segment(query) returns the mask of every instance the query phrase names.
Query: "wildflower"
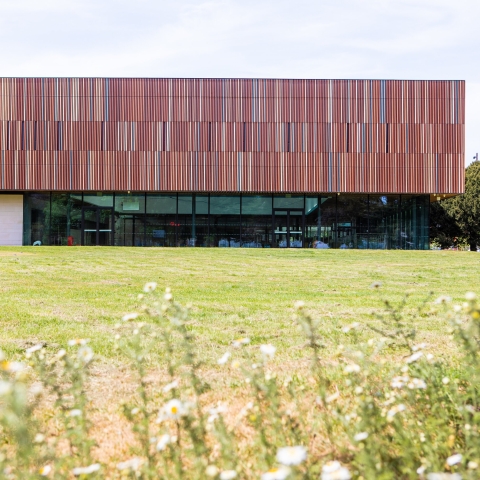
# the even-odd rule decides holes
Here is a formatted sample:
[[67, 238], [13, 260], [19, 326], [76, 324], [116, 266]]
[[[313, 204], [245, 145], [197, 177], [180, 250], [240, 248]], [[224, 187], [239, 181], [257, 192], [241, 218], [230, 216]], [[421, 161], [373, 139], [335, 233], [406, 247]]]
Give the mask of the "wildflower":
[[73, 339], [68, 341], [68, 346], [86, 345], [87, 341], [86, 339]]
[[357, 328], [361, 325], [357, 322], [355, 322], [342, 328], [343, 333], [348, 333], [352, 330]]
[[427, 347], [427, 344], [425, 343], [422, 343], [415, 345], [412, 347], [412, 351], [415, 352], [419, 350], [421, 350]]
[[277, 450], [276, 458], [279, 463], [283, 465], [289, 466], [294, 465], [298, 465], [304, 461], [307, 457], [307, 451], [305, 447], [301, 446], [295, 446], [291, 447], [282, 447]]
[[11, 373], [17, 373], [22, 372], [26, 368], [24, 364], [20, 362], [12, 362], [5, 360], [4, 360], [0, 362], [0, 370]]
[[140, 411], [141, 410], [137, 407], [133, 408], [130, 412], [132, 416], [133, 414], [133, 416], [138, 414]]
[[72, 471], [73, 475], [77, 476], [82, 475], [87, 475], [95, 472], [99, 470], [100, 468], [100, 464], [96, 463], [86, 467], [78, 467], [73, 469]]
[[346, 467], [342, 467], [339, 461], [331, 461], [326, 463], [322, 468], [321, 480], [351, 480], [351, 475], [349, 471]]
[[466, 300], [471, 301], [475, 300], [476, 298], [476, 294], [473, 292], [467, 292], [465, 295]]
[[265, 358], [273, 358], [276, 351], [276, 347], [270, 344], [264, 344], [260, 346], [260, 350], [262, 354]]
[[424, 355], [422, 351], [418, 351], [414, 353], [406, 359], [406, 363], [410, 364], [411, 363], [415, 362]]
[[357, 433], [354, 437], [354, 440], [358, 442], [365, 440], [370, 435], [366, 432], [359, 432], [361, 433]]
[[39, 433], [37, 433], [34, 438], [34, 443], [43, 443], [45, 439], [45, 436], [43, 434]]
[[156, 445], [156, 449], [157, 451], [161, 451], [165, 450], [166, 446], [170, 443], [172, 442], [171, 437], [169, 434], [166, 434], [162, 435]]
[[330, 403], [334, 401], [340, 397], [340, 393], [338, 391], [333, 394], [326, 397], [325, 399], [326, 403]]
[[157, 287], [157, 283], [155, 282], [148, 282], [144, 285], [143, 290], [145, 293], [149, 293], [153, 292], [156, 288]]
[[237, 477], [237, 472], [234, 470], [224, 470], [226, 471], [222, 471], [219, 476], [220, 480], [231, 480]]
[[377, 289], [381, 287], [382, 285], [382, 283], [378, 281], [376, 281], [371, 284], [371, 288]]
[[129, 314], [125, 314], [122, 318], [122, 321], [127, 322], [134, 320], [138, 317], [138, 313], [127, 313]]
[[305, 304], [304, 301], [299, 300], [294, 303], [294, 307], [296, 310], [300, 310], [304, 308]]
[[461, 462], [463, 457], [462, 456], [461, 454], [454, 454], [446, 459], [446, 461], [447, 465], [452, 466], [457, 464]]
[[427, 479], [428, 480], [462, 480], [462, 476], [456, 473], [428, 473], [426, 477]]
[[442, 295], [436, 299], [434, 303], [439, 304], [445, 304], [451, 301], [452, 299], [452, 298], [448, 296]]
[[212, 423], [219, 418], [219, 415], [227, 411], [227, 407], [223, 404], [219, 402], [219, 403], [216, 408], [211, 408], [209, 411], [209, 415], [210, 415], [207, 420], [208, 423]]
[[63, 358], [66, 354], [67, 353], [65, 349], [60, 349], [62, 350], [59, 350], [55, 356], [55, 358], [59, 360], [59, 359]]
[[69, 413], [69, 415], [67, 416], [73, 417], [77, 417], [82, 416], [82, 411], [79, 409], [72, 409]]
[[83, 346], [79, 348], [77, 355], [78, 359], [84, 363], [85, 364], [89, 363], [93, 358], [94, 354], [93, 355], [93, 351], [90, 347], [86, 346]]
[[442, 380], [442, 383], [445, 385], [449, 384], [450, 381], [448, 377], [444, 377]]
[[179, 383], [178, 379], [176, 379], [174, 380], [163, 387], [162, 391], [163, 393], [167, 393], [172, 390], [178, 388], [179, 384]]
[[52, 468], [51, 466], [47, 464], [39, 469], [38, 473], [42, 476], [48, 476], [52, 470]]
[[284, 466], [279, 466], [281, 467], [276, 467], [272, 468], [266, 472], [261, 475], [261, 480], [284, 480], [288, 477], [291, 472], [291, 468]]
[[356, 373], [360, 372], [361, 369], [359, 365], [355, 364], [348, 364], [344, 369], [344, 373], [348, 374], [349, 373]]
[[425, 473], [426, 467], [427, 466], [423, 465], [419, 467], [416, 471], [417, 474], [419, 475], [423, 475]]
[[400, 404], [393, 407], [387, 413], [387, 417], [391, 419], [392, 418], [398, 413], [403, 411], [406, 409], [405, 405], [401, 404]]
[[410, 380], [409, 376], [405, 375], [401, 376], [397, 376], [392, 379], [391, 383], [391, 387], [400, 389], [404, 387], [409, 381]]
[[31, 347], [27, 349], [26, 348], [26, 353], [29, 354], [35, 353], [37, 351], [41, 350], [43, 348], [43, 344], [38, 344], [36, 345]]
[[408, 384], [408, 388], [413, 389], [425, 389], [428, 387], [427, 386], [424, 380], [416, 378], [412, 378], [410, 382]]
[[217, 362], [219, 365], [223, 365], [226, 364], [231, 356], [231, 353], [227, 351], [219, 358]]
[[250, 339], [247, 337], [243, 337], [245, 338], [240, 338], [238, 339], [233, 341], [232, 344], [235, 348], [241, 347], [243, 345], [250, 343]]
[[217, 467], [214, 465], [208, 465], [205, 471], [206, 475], [210, 477], [216, 477], [218, 474], [218, 467]]
[[188, 411], [186, 405], [177, 399], [172, 399], [164, 405], [159, 415], [159, 421], [161, 418], [166, 419], [178, 420], [183, 416], [187, 415]]
[[138, 458], [139, 457], [135, 457], [133, 458], [128, 460], [117, 464], [117, 469], [122, 471], [129, 470], [138, 471], [143, 462], [142, 459]]
[[8, 395], [12, 390], [12, 385], [10, 382], [2, 380], [0, 380], [0, 397], [3, 396]]

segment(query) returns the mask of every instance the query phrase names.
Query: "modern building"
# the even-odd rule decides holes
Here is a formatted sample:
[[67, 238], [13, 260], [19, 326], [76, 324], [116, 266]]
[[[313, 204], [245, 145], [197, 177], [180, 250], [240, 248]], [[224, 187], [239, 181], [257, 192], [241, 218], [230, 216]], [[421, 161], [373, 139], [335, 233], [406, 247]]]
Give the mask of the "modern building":
[[0, 80], [0, 245], [73, 245], [362, 248], [389, 249], [427, 249], [429, 244], [428, 215], [430, 202], [464, 192], [465, 81], [210, 79], [48, 78], [4, 78]]

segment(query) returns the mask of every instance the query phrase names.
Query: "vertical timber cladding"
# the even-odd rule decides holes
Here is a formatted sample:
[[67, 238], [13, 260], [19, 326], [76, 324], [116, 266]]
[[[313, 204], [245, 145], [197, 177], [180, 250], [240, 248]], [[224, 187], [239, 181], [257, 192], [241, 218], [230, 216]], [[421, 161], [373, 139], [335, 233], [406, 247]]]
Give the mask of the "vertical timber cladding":
[[0, 84], [0, 190], [117, 191], [316, 192], [462, 193], [464, 189], [464, 147], [465, 81], [209, 79], [10, 78], [2, 78]]

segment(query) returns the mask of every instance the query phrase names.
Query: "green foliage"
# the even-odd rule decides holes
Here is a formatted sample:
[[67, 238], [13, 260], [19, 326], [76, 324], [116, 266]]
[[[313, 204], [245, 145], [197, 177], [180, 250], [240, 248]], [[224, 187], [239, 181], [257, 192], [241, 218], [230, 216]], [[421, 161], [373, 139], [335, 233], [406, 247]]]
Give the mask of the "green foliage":
[[[455, 365], [433, 356], [428, 345], [416, 343], [415, 325], [422, 311], [415, 316], [406, 312], [407, 298], [397, 305], [385, 301], [385, 313], [378, 316], [374, 336], [365, 342], [360, 331], [366, 328], [356, 322], [344, 327], [341, 334], [350, 339], [350, 348], [321, 334], [323, 320], [309, 316], [302, 301], [295, 304], [295, 322], [306, 338], [305, 346], [310, 352], [310, 367], [298, 368], [292, 365], [278, 373], [272, 362], [277, 348], [269, 344], [254, 346], [247, 337], [235, 339], [217, 362], [221, 374], [235, 378], [242, 391], [242, 409], [233, 412], [230, 403], [212, 403], [211, 390], [190, 324], [189, 310], [176, 302], [169, 288], [159, 296], [154, 282], [145, 284], [138, 311], [125, 315], [116, 328], [116, 348], [129, 358], [132, 371], [136, 372], [137, 394], [121, 407], [138, 441], [131, 448], [131, 456], [111, 465], [101, 465], [95, 458], [90, 432], [89, 405], [86, 390], [93, 353], [85, 340], [70, 340], [68, 348], [50, 355], [42, 344], [27, 349], [25, 363], [21, 364], [1, 358], [0, 405], [0, 478], [16, 479], [53, 478], [76, 478], [204, 479], [208, 477], [221, 480], [238, 478], [285, 479], [418, 479], [478, 479], [480, 447], [480, 306], [473, 293], [467, 294], [465, 304], [449, 307], [450, 298], [441, 297], [435, 301], [450, 323], [450, 332], [462, 352]], [[51, 421], [56, 425], [56, 435], [35, 416], [45, 400], [54, 404]], [[153, 382], [147, 367], [152, 364], [162, 365], [166, 376]], [[397, 356], [396, 364], [385, 361], [386, 356]], [[422, 306], [431, 305], [428, 298]]]
[[471, 250], [475, 252], [480, 243], [480, 162], [476, 161], [468, 166], [465, 173], [465, 194], [444, 201], [439, 205], [433, 204], [431, 211], [431, 224], [433, 228], [432, 235], [440, 244], [444, 245], [458, 236], [462, 236], [469, 245]]

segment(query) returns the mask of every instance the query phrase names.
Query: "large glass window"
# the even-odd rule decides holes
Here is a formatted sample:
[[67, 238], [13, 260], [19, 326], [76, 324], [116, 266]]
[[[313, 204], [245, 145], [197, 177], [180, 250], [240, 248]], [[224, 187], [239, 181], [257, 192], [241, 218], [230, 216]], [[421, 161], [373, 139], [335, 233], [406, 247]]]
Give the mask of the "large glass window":
[[115, 246], [145, 246], [145, 194], [138, 195], [126, 193], [117, 193], [115, 196]]
[[320, 226], [320, 230], [319, 239], [312, 245], [316, 248], [334, 248], [336, 245], [336, 221], [337, 207], [336, 203], [337, 199], [337, 195], [331, 195], [329, 196], [320, 196], [319, 214], [319, 218], [318, 222]]
[[320, 221], [319, 198], [318, 196], [307, 196], [305, 199], [305, 247], [316, 247], [321, 239], [321, 225]]
[[210, 233], [213, 237], [214, 245], [220, 247], [241, 247], [240, 235], [241, 231], [240, 216], [240, 196], [222, 195], [210, 195]]
[[336, 236], [336, 247], [341, 249], [354, 248], [364, 249], [368, 248], [368, 195], [342, 195], [337, 195], [337, 213]]
[[52, 193], [51, 198], [51, 206], [49, 219], [47, 221], [50, 225], [50, 245], [81, 245], [82, 205], [82, 193]]
[[283, 194], [285, 195], [274, 195], [274, 208], [285, 208], [283, 209], [299, 208], [304, 209], [304, 195]]
[[428, 195], [414, 196], [402, 195], [401, 200], [400, 229], [400, 244], [402, 249], [418, 249], [423, 250], [429, 248], [428, 216], [429, 200]]
[[272, 195], [242, 195], [242, 205], [241, 209], [242, 213], [242, 247], [249, 248], [255, 248], [270, 247], [272, 244]]
[[192, 236], [195, 240], [195, 246], [206, 247], [214, 246], [214, 240], [209, 234], [209, 221], [208, 217], [209, 205], [209, 196], [205, 194], [196, 194], [194, 204], [193, 202], [194, 210], [192, 216]]
[[24, 245], [31, 245], [35, 244], [48, 245], [49, 243], [50, 194], [51, 193], [29, 193], [24, 195], [24, 229], [23, 233], [24, 241]]
[[399, 209], [400, 199], [399, 195], [369, 195], [369, 222], [368, 233], [369, 231], [368, 246], [371, 249], [391, 249], [400, 248], [399, 243]]
[[145, 239], [146, 246], [165, 246], [172, 247], [177, 245], [177, 235], [178, 225], [176, 212], [177, 212], [177, 194], [147, 194], [146, 198]]

